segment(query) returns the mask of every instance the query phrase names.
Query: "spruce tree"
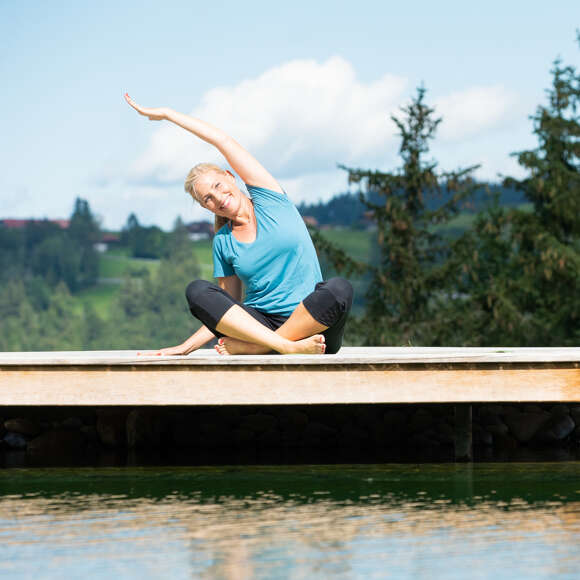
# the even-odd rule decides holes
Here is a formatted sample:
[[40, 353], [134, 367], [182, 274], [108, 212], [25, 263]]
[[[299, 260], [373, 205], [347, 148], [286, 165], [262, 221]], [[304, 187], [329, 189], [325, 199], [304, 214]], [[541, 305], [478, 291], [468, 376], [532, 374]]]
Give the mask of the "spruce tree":
[[68, 235], [72, 240], [80, 255], [80, 259], [79, 270], [76, 285], [68, 285], [71, 290], [88, 287], [94, 285], [97, 281], [99, 272], [98, 255], [95, 245], [99, 240], [100, 236], [100, 228], [97, 220], [92, 213], [88, 202], [80, 198], [76, 198], [74, 208], [68, 229]]
[[565, 66], [557, 59], [552, 70], [552, 85], [547, 91], [547, 103], [539, 106], [531, 118], [538, 143], [535, 149], [513, 153], [527, 175], [522, 179], [506, 178], [504, 184], [522, 192], [532, 207], [532, 212], [521, 209], [507, 210], [496, 206], [478, 218], [474, 232], [465, 236], [458, 244], [458, 255], [463, 252], [464, 264], [463, 290], [468, 298], [464, 304], [472, 333], [471, 343], [484, 345], [535, 346], [577, 345], [580, 338], [580, 139], [580, 76], [572, 66]]
[[[370, 345], [389, 345], [412, 344], [433, 345], [440, 344], [448, 334], [448, 321], [445, 314], [454, 295], [448, 277], [449, 240], [438, 232], [438, 227], [447, 222], [461, 210], [462, 203], [471, 195], [475, 187], [472, 175], [477, 166], [446, 172], [438, 171], [436, 162], [428, 157], [430, 143], [442, 119], [435, 117], [435, 111], [425, 103], [425, 89], [420, 87], [409, 105], [402, 107], [403, 117], [391, 116], [398, 129], [401, 140], [399, 152], [402, 159], [402, 167], [392, 172], [363, 169], [347, 169], [349, 182], [360, 185], [360, 196], [377, 227], [377, 263], [369, 267], [371, 278], [366, 298], [365, 312], [359, 325], [359, 335], [364, 343]], [[382, 203], [373, 203], [370, 199], [380, 199]]]

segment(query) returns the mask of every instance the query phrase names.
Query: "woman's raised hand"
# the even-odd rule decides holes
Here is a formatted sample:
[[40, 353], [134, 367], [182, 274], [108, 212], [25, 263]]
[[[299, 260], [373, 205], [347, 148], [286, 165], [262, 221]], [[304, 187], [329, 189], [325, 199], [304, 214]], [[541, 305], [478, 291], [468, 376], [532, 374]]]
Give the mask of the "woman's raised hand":
[[140, 114], [149, 118], [149, 120], [162, 120], [167, 119], [167, 114], [169, 109], [164, 107], [152, 108], [148, 108], [138, 105], [126, 92], [124, 96], [128, 104], [136, 110]]

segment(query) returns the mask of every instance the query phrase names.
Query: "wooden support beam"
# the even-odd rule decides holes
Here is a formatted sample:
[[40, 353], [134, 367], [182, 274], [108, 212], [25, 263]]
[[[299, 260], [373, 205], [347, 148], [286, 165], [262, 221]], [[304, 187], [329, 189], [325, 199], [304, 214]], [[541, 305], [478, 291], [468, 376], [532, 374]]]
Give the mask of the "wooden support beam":
[[473, 459], [472, 444], [472, 404], [456, 404], [454, 407], [454, 417], [455, 421], [454, 428], [454, 453], [456, 461], [470, 461]]

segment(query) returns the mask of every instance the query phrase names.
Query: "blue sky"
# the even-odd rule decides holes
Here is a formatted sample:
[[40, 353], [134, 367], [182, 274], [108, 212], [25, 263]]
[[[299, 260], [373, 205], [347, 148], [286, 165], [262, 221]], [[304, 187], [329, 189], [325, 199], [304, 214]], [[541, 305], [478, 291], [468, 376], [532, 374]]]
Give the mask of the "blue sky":
[[0, 0], [0, 59], [2, 120], [0, 190], [0, 217], [67, 217], [77, 194], [87, 199], [106, 227], [119, 228], [133, 210], [143, 222], [170, 227], [177, 214], [187, 221], [207, 216], [186, 197], [182, 184], [189, 167], [202, 160], [219, 161], [210, 149], [177, 130], [139, 117], [121, 99], [125, 90], [145, 106], [167, 106], [203, 117], [233, 134], [277, 176], [295, 201], [324, 199], [346, 189], [345, 174], [336, 168], [337, 163], [392, 169], [398, 165], [396, 136], [389, 116], [408, 100], [422, 81], [428, 89], [427, 98], [445, 118], [432, 151], [443, 170], [482, 162], [479, 177], [493, 179], [498, 173], [517, 174], [518, 168], [508, 153], [534, 145], [528, 116], [543, 99], [552, 61], [559, 55], [568, 63], [578, 65], [580, 52], [574, 37], [580, 24], [580, 3], [571, 0], [462, 2], [449, 0], [406, 2], [337, 1], [247, 2], [83, 2]]

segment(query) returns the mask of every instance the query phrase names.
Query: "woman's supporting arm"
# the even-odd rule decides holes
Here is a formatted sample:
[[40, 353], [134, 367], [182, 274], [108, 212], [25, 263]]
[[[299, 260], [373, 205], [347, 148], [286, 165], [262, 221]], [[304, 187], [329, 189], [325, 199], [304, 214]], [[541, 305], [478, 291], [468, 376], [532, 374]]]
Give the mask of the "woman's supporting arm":
[[173, 347], [169, 347], [154, 351], [139, 352], [138, 355], [149, 356], [173, 356], [186, 355], [200, 348], [216, 336], [205, 326], [203, 324], [200, 329], [197, 331], [181, 344]]
[[152, 120], [168, 120], [192, 133], [196, 136], [217, 148], [227, 160], [229, 164], [245, 183], [283, 193], [282, 188], [274, 178], [253, 156], [236, 141], [222, 130], [206, 122], [183, 113], [178, 112], [166, 107], [154, 108], [141, 107], [126, 94], [125, 99], [136, 111]]

